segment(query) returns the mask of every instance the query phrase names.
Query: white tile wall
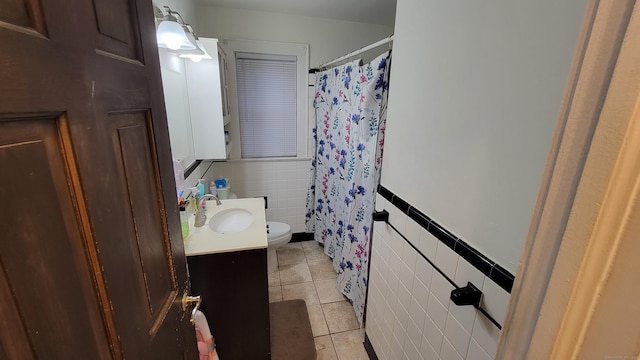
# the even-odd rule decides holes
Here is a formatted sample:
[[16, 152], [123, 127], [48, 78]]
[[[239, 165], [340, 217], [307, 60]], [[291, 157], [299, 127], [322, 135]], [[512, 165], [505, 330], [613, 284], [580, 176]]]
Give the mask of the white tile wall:
[[425, 229], [412, 219], [408, 218], [406, 225], [406, 231], [404, 234], [411, 243], [418, 248], [420, 247], [421, 231]]
[[404, 354], [403, 359], [412, 360], [421, 360], [422, 358], [418, 350], [413, 342], [409, 340], [408, 339], [405, 343]]
[[439, 357], [439, 350], [437, 351], [433, 348], [424, 336], [423, 336], [421, 345], [420, 350], [420, 354], [421, 352], [422, 359], [438, 359]]
[[[471, 306], [457, 306], [448, 299], [453, 286], [389, 226], [378, 221], [374, 227], [369, 296], [367, 305], [366, 330], [374, 350], [381, 360], [390, 359], [429, 360], [433, 359], [452, 360], [486, 360], [494, 358], [500, 333], [497, 327]], [[465, 286], [469, 281], [482, 290], [484, 295], [482, 305], [499, 323], [503, 323], [509, 299], [509, 294], [417, 224], [379, 195], [376, 200], [376, 210], [386, 209], [390, 214], [390, 223], [400, 231], [451, 279], [459, 286]]]
[[421, 343], [422, 337], [422, 327], [417, 324], [416, 324], [412, 318], [409, 318], [407, 326], [407, 332], [408, 340], [405, 342], [409, 344], [409, 340], [413, 346], [417, 348]]
[[423, 328], [423, 342], [428, 342], [429, 346], [437, 352], [441, 351], [440, 350], [443, 338], [443, 333], [438, 327], [435, 323], [431, 316], [428, 313]]
[[268, 196], [268, 207], [266, 211], [267, 220], [284, 222], [290, 225], [293, 232], [305, 232], [306, 197], [307, 193], [309, 172], [311, 163], [309, 159], [293, 160], [268, 160], [216, 162], [213, 166], [216, 179], [220, 177], [229, 178], [231, 189], [238, 197], [247, 197]]
[[437, 247], [435, 261], [436, 266], [446, 274], [449, 276], [452, 274], [455, 275], [458, 264], [458, 258], [461, 257], [450, 248], [442, 242], [438, 242]]
[[[426, 313], [428, 301], [429, 299], [430, 293], [428, 289], [428, 286], [424, 284], [420, 281], [416, 279], [416, 281], [414, 281], [414, 285], [413, 289], [412, 296], [424, 312]], [[414, 319], [417, 323], [419, 319]]]
[[495, 282], [488, 280], [490, 281], [485, 281], [482, 290], [484, 295], [482, 300], [481, 305], [496, 321], [502, 324], [506, 315], [506, 309], [508, 305], [510, 294], [500, 287]]
[[440, 242], [439, 240], [425, 229], [421, 227], [420, 234], [419, 246], [418, 248], [422, 253], [430, 259], [435, 259], [436, 256], [437, 246]]
[[453, 360], [462, 360], [464, 359], [454, 348], [451, 343], [450, 343], [448, 338], [444, 338], [442, 346], [440, 353], [440, 359]]
[[467, 354], [471, 337], [471, 335], [455, 318], [450, 312], [447, 319], [446, 329], [444, 334], [447, 339], [453, 346], [456, 351], [460, 354]]
[[467, 356], [466, 360], [489, 360], [493, 358], [474, 340], [476, 339], [472, 339], [470, 343], [470, 347]]
[[[448, 308], [440, 302], [434, 294], [435, 293], [430, 293], [429, 300], [427, 307], [427, 314], [440, 332], [444, 332], [445, 329], [447, 316], [448, 312]], [[431, 343], [435, 346], [436, 344]]]
[[477, 313], [472, 334], [472, 336], [476, 341], [492, 358], [495, 357], [497, 344], [499, 337], [500, 331], [485, 317]]

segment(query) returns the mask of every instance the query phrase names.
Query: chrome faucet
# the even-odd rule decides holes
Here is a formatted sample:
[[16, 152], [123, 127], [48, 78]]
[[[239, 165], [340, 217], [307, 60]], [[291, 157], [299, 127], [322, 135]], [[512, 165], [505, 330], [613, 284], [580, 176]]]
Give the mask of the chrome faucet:
[[204, 226], [205, 223], [207, 218], [205, 212], [202, 208], [202, 201], [206, 200], [207, 199], [213, 199], [216, 201], [216, 205], [219, 206], [221, 205], [221, 201], [215, 195], [209, 194], [204, 194], [197, 202], [197, 207], [195, 215], [195, 219], [194, 226], [196, 227], [200, 227]]

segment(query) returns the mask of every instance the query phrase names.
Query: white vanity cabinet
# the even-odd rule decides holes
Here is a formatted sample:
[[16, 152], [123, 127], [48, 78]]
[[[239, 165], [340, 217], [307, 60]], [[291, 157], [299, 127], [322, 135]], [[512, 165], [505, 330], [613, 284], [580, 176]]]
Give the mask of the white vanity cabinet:
[[195, 159], [227, 159], [229, 153], [227, 149], [231, 147], [225, 143], [225, 126], [231, 121], [226, 78], [227, 56], [222, 45], [218, 39], [206, 38], [199, 38], [212, 59], [204, 59], [198, 62], [194, 62], [190, 60], [185, 60], [187, 87], [189, 101], [194, 148]]

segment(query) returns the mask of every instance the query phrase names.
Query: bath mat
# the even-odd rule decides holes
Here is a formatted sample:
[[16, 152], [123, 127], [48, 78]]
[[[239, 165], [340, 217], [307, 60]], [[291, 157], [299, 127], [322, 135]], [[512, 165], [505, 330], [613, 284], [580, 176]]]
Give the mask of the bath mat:
[[299, 299], [270, 303], [270, 324], [272, 360], [316, 360], [316, 354], [315, 344], [305, 301]]

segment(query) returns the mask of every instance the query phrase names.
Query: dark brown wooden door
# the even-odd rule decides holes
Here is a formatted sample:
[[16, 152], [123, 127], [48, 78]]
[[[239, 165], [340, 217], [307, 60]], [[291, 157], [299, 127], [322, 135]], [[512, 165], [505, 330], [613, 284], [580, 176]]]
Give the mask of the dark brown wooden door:
[[0, 0], [0, 227], [0, 359], [181, 359], [190, 356], [195, 348], [194, 332], [180, 306], [180, 300], [188, 285], [184, 253], [176, 205], [175, 188], [155, 37], [152, 4], [149, 0]]

